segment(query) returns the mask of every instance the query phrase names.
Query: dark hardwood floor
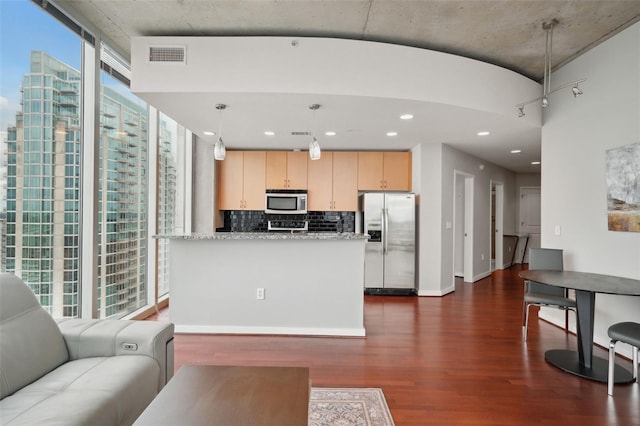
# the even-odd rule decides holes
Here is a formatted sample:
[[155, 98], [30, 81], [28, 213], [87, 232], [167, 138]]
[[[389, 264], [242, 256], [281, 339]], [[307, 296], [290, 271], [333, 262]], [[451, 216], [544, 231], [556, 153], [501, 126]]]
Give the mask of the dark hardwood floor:
[[[521, 337], [522, 281], [517, 274], [521, 267], [515, 266], [510, 270], [500, 271], [474, 284], [456, 283], [456, 291], [444, 297], [365, 296], [365, 318], [366, 338], [337, 338], [262, 336], [175, 335], [175, 368], [188, 364], [267, 366], [309, 366], [312, 385], [318, 387], [382, 387], [396, 425], [640, 425], [640, 385], [616, 385], [614, 397], [608, 397], [606, 384], [594, 382], [565, 373], [545, 362], [543, 353], [549, 349], [575, 349], [575, 336], [532, 316], [530, 323], [528, 343], [524, 344]], [[167, 320], [170, 316], [166, 309], [151, 319]], [[606, 351], [597, 347], [594, 354], [606, 358]], [[618, 360], [629, 370], [630, 362]]]

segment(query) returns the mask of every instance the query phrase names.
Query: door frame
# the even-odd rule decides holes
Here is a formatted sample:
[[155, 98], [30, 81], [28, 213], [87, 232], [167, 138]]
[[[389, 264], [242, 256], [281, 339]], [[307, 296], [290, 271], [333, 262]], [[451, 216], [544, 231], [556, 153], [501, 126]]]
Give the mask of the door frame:
[[[491, 247], [491, 237], [489, 241], [490, 246], [489, 251], [490, 254], [493, 248], [495, 252], [495, 261], [494, 270], [502, 270], [504, 266], [503, 238], [504, 234], [503, 225], [504, 227], [504, 182], [490, 180], [490, 197], [491, 193], [495, 187], [495, 211], [490, 211], [490, 218], [495, 214], [495, 247]], [[489, 225], [491, 229], [491, 223]]]
[[[474, 192], [475, 176], [458, 170], [454, 170], [453, 201], [454, 220], [453, 227], [453, 260], [453, 284], [455, 287], [455, 275], [456, 255], [457, 251], [456, 242], [457, 229], [462, 228], [464, 234], [463, 239], [463, 278], [464, 282], [473, 283], [473, 263], [474, 249], [473, 245], [474, 237], [473, 227], [474, 219]], [[459, 179], [464, 179], [464, 216], [463, 223], [458, 223], [456, 212], [457, 200], [456, 190], [458, 186]]]

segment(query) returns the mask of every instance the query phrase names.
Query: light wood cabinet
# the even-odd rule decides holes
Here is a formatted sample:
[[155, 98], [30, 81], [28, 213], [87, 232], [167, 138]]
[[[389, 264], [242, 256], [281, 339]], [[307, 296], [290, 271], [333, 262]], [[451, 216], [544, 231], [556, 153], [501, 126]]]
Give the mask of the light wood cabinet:
[[227, 151], [225, 160], [218, 162], [219, 172], [219, 210], [265, 210], [265, 195], [266, 151]]
[[320, 160], [308, 161], [308, 210], [313, 211], [356, 211], [358, 199], [357, 188], [357, 180], [358, 154], [354, 152], [328, 152], [324, 151]]
[[266, 187], [269, 189], [307, 189], [307, 152], [268, 151], [266, 154]]
[[407, 191], [411, 190], [411, 152], [358, 152], [358, 190], [390, 190]]

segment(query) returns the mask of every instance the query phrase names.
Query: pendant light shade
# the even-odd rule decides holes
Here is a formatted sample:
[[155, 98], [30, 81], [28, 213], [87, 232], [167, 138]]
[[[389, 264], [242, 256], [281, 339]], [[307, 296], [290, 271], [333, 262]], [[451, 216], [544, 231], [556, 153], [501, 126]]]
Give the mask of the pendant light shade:
[[214, 156], [215, 160], [224, 160], [226, 155], [226, 149], [223, 141], [221, 137], [220, 136], [214, 146]]
[[314, 116], [313, 131], [312, 136], [312, 140], [309, 144], [309, 156], [311, 160], [319, 160], [321, 157], [321, 149], [319, 144], [315, 135], [316, 131], [316, 111], [320, 108], [320, 104], [313, 104], [308, 107], [313, 111]]
[[219, 137], [214, 146], [214, 160], [224, 160], [226, 155], [226, 149], [224, 143], [222, 139], [222, 111], [227, 108], [225, 104], [216, 104], [216, 108], [219, 112], [219, 129], [218, 133]]
[[318, 142], [315, 135], [309, 145], [309, 155], [311, 160], [319, 160], [321, 157], [321, 150]]

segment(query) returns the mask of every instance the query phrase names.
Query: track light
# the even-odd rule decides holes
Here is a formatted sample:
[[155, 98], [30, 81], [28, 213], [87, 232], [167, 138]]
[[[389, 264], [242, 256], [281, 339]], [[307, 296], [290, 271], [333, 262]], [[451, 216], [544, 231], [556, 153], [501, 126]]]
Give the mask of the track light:
[[313, 129], [312, 140], [309, 145], [309, 156], [311, 160], [319, 160], [321, 157], [321, 151], [320, 146], [315, 135], [316, 133], [316, 111], [320, 108], [320, 104], [313, 104], [308, 107], [313, 111], [314, 120]]
[[224, 160], [226, 155], [226, 149], [224, 143], [222, 139], [222, 111], [227, 108], [225, 104], [216, 104], [216, 108], [219, 112], [219, 129], [218, 133], [219, 137], [214, 146], [214, 160]]
[[562, 89], [570, 87], [574, 96], [577, 97], [584, 93], [579, 89], [578, 84], [587, 80], [585, 78], [564, 84], [552, 90], [551, 85], [552, 55], [553, 33], [555, 27], [559, 24], [558, 20], [554, 19], [549, 22], [543, 23], [542, 28], [545, 32], [546, 36], [544, 63], [543, 90], [542, 96], [536, 98], [516, 105], [518, 112], [518, 117], [525, 117], [524, 106], [532, 103], [539, 102], [542, 108], [547, 108], [549, 105], [549, 101], [550, 95]]
[[572, 88], [572, 90], [574, 97], [577, 97], [583, 94], [583, 92], [579, 89], [578, 84], [577, 82]]

